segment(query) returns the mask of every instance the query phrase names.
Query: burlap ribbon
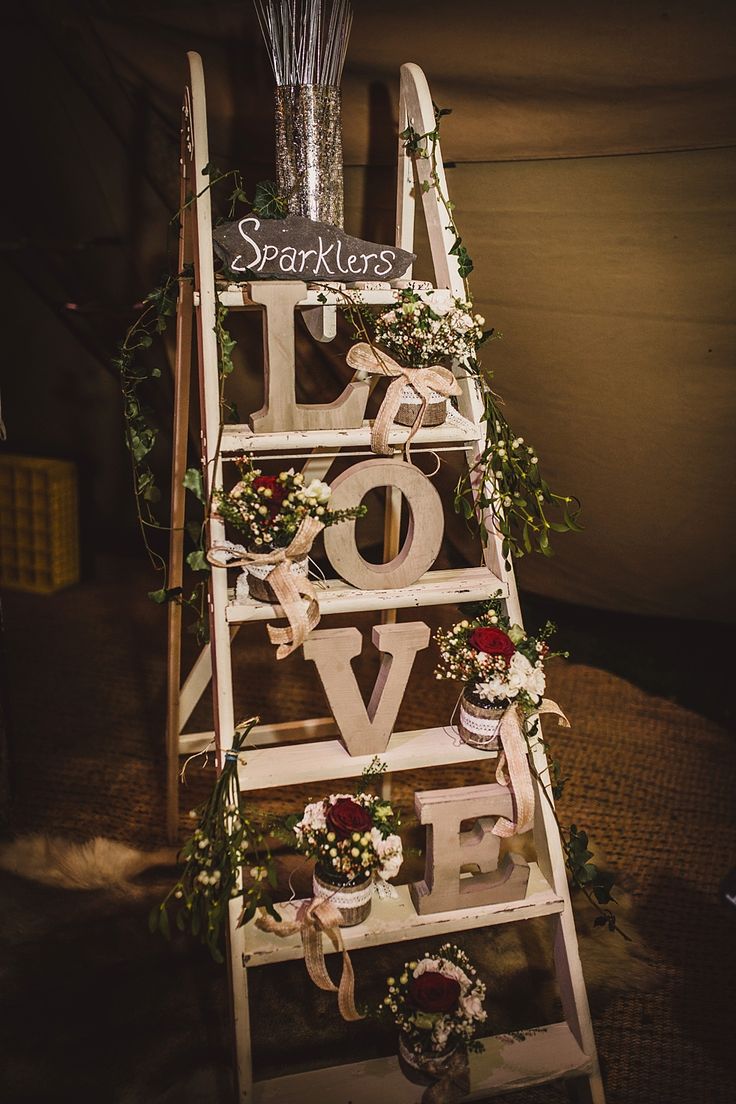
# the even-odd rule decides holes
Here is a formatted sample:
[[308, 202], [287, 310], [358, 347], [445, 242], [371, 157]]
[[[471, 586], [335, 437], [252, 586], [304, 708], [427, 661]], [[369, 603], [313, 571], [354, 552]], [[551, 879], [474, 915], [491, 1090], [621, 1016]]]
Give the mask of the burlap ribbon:
[[[255, 922], [261, 930], [285, 937], [300, 931], [306, 968], [313, 983], [323, 991], [337, 992], [339, 1013], [347, 1021], [357, 1021], [365, 1018], [356, 1009], [354, 997], [354, 974], [349, 955], [344, 945], [340, 929], [341, 914], [328, 898], [314, 898], [301, 904], [294, 921], [276, 920], [268, 914], [261, 915]], [[327, 970], [322, 940], [322, 933], [327, 935], [336, 950], [342, 954], [342, 971], [339, 986], [335, 985]]]
[[[495, 834], [504, 838], [525, 832], [532, 826], [534, 817], [535, 799], [531, 773], [528, 761], [528, 748], [523, 732], [524, 716], [519, 705], [512, 705], [502, 715], [499, 734], [502, 750], [496, 769], [496, 782], [512, 789], [515, 807], [515, 823], [507, 818], [499, 817], [491, 831]], [[556, 703], [544, 698], [536, 710], [536, 714], [554, 714], [565, 727], [570, 727], [569, 721]]]
[[401, 392], [405, 385], [410, 385], [422, 401], [416, 418], [410, 429], [404, 448], [409, 452], [411, 442], [422, 424], [425, 412], [433, 391], [445, 397], [461, 395], [461, 388], [450, 369], [439, 366], [407, 368], [400, 365], [387, 354], [364, 342], [352, 345], [347, 355], [347, 363], [353, 369], [371, 374], [395, 377], [389, 386], [372, 426], [371, 447], [375, 453], [387, 455], [392, 451], [388, 443], [388, 436], [401, 403]]
[[320, 620], [319, 603], [314, 585], [308, 578], [294, 575], [289, 569], [292, 562], [308, 554], [316, 537], [325, 525], [315, 517], [305, 517], [287, 547], [258, 554], [244, 549], [235, 554], [227, 546], [213, 545], [207, 553], [208, 562], [219, 567], [246, 567], [250, 565], [275, 565], [267, 579], [288, 622], [288, 628], [279, 628], [269, 624], [267, 628], [271, 643], [278, 645], [276, 659], [282, 659], [301, 646]]

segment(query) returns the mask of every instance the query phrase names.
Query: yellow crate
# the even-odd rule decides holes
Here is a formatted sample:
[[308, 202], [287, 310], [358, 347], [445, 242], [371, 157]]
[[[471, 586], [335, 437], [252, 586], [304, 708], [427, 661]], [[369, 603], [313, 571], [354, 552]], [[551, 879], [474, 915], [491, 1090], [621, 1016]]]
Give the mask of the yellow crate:
[[78, 497], [75, 465], [71, 462], [6, 454], [0, 454], [0, 586], [43, 594], [49, 594], [79, 581]]

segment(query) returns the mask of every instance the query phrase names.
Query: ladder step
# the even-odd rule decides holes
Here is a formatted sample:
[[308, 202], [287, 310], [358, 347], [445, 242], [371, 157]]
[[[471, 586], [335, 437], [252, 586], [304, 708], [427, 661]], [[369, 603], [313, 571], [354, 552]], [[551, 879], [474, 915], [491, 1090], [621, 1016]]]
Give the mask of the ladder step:
[[[411, 900], [408, 885], [397, 886], [398, 897], [381, 899], [374, 896], [371, 912], [367, 922], [342, 930], [343, 939], [349, 950], [359, 950], [369, 947], [418, 939], [517, 921], [562, 912], [563, 901], [545, 879], [536, 863], [530, 863], [530, 875], [525, 897], [521, 900], [481, 906], [470, 906], [466, 909], [443, 913], [418, 915]], [[245, 962], [249, 968], [297, 959], [304, 955], [300, 933], [283, 937], [261, 931], [251, 921], [243, 932]], [[292, 919], [302, 902], [296, 899], [287, 906], [276, 906], [283, 919]], [[324, 940], [325, 952], [334, 953], [334, 948], [329, 940]]]
[[[247, 755], [239, 770], [240, 788], [243, 792], [343, 778], [359, 777], [373, 759], [373, 754], [352, 757], [339, 739], [321, 739], [316, 743], [308, 739], [304, 742], [284, 746], [272, 745], [261, 748], [246, 749]], [[389, 773], [437, 766], [470, 763], [486, 759], [495, 761], [499, 753], [472, 747], [461, 740], [455, 727], [448, 726], [393, 733], [385, 751], [379, 753], [380, 760], [386, 764]]]
[[[482, 601], [495, 595], [508, 596], [508, 586], [485, 567], [440, 570], [427, 573], [411, 586], [385, 590], [360, 590], [340, 579], [331, 579], [317, 589], [322, 616], [334, 614], [387, 609], [395, 609]], [[283, 615], [280, 607], [252, 599], [236, 600], [232, 595], [226, 610], [226, 620], [232, 624], [273, 619]]]
[[[305, 298], [296, 305], [300, 308], [306, 308], [333, 305], [344, 307], [348, 306], [344, 292], [350, 293], [364, 305], [373, 306], [390, 305], [396, 302], [400, 290], [385, 285], [381, 287], [357, 288], [349, 284], [332, 286], [326, 284], [308, 288]], [[263, 309], [262, 305], [251, 300], [248, 294], [249, 283], [243, 285], [233, 284], [217, 292], [220, 304], [230, 309]], [[429, 292], [435, 289], [420, 281], [414, 282], [417, 289]], [[200, 300], [199, 293], [195, 291], [193, 298], [194, 305], [198, 307]]]
[[[594, 1063], [582, 1050], [565, 1022], [508, 1035], [491, 1036], [483, 1040], [485, 1050], [481, 1053], [469, 1055], [471, 1091], [464, 1101], [481, 1100], [485, 1097], [566, 1077], [582, 1076], [591, 1072]], [[254, 1084], [254, 1104], [304, 1104], [308, 1101], [319, 1101], [323, 1104], [373, 1104], [378, 1100], [386, 1104], [405, 1104], [418, 1098], [422, 1090], [408, 1081], [400, 1070], [397, 1058], [375, 1059], [262, 1081]]]
[[[224, 425], [222, 430], [221, 451], [223, 455], [246, 452], [251, 453], [279, 452], [292, 450], [307, 451], [314, 449], [359, 450], [370, 453], [371, 429], [370, 422], [365, 421], [360, 428], [346, 429], [297, 430], [278, 432], [254, 433], [247, 424]], [[416, 450], [429, 445], [466, 446], [482, 438], [483, 430], [469, 421], [453, 410], [444, 424], [433, 427], [421, 427], [413, 439], [412, 446]], [[388, 443], [398, 448], [405, 443], [409, 433], [409, 427], [395, 426], [389, 431]]]

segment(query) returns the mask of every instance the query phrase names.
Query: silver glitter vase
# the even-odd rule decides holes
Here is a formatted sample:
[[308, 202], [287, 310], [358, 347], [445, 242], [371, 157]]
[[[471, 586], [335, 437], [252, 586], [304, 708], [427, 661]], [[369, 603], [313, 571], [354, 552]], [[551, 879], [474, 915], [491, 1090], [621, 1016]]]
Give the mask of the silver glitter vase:
[[277, 181], [280, 193], [286, 197], [289, 213], [343, 227], [344, 218], [342, 142], [341, 130], [340, 91], [338, 87], [315, 85], [285, 85], [276, 87], [276, 151]]

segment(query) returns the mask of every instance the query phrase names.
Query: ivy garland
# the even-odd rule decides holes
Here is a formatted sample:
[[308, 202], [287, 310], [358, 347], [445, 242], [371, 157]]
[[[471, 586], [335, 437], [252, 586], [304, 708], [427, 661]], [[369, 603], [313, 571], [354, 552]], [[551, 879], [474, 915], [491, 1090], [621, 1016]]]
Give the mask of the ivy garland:
[[[455, 491], [455, 509], [469, 521], [476, 517], [483, 541], [489, 537], [484, 516], [489, 514], [502, 538], [502, 552], [506, 562], [535, 550], [546, 556], [552, 555], [550, 532], [580, 531], [577, 519], [580, 509], [579, 500], [573, 496], [557, 494], [541, 475], [536, 450], [513, 431], [500, 408], [502, 401], [491, 388], [492, 373], [476, 359], [466, 362], [467, 370], [478, 383], [483, 401], [487, 433], [483, 450], [475, 465], [458, 480]], [[457, 257], [459, 273], [465, 284], [466, 299], [471, 300], [467, 279], [474, 267], [455, 222], [454, 205], [444, 193], [439, 177], [437, 156], [441, 119], [452, 111], [435, 106], [435, 129], [421, 135], [410, 125], [400, 135], [407, 155], [430, 161], [429, 179], [422, 183], [422, 192], [434, 189], [447, 215], [447, 228], [454, 236], [454, 243], [449, 252]], [[484, 339], [502, 336], [491, 330], [484, 333]]]
[[[209, 636], [206, 602], [207, 580], [210, 570], [205, 551], [205, 527], [211, 504], [205, 502], [201, 469], [192, 467], [187, 469], [183, 484], [200, 504], [200, 517], [191, 521], [185, 528], [195, 548], [186, 555], [187, 566], [195, 573], [195, 581], [188, 589], [168, 586], [166, 559], [154, 549], [149, 538], [151, 530], [171, 532], [157, 517], [153, 506], [162, 499], [150, 461], [150, 455], [157, 441], [159, 429], [144, 397], [147, 385], [163, 376], [158, 366], [149, 367], [141, 352], [151, 348], [156, 337], [164, 336], [175, 313], [181, 282], [193, 280], [193, 272], [188, 269], [178, 274], [169, 273], [144, 299], [144, 309], [128, 330], [112, 363], [120, 375], [126, 443], [130, 457], [137, 518], [145, 549], [154, 569], [163, 575], [163, 586], [148, 592], [149, 598], [158, 604], [176, 601], [189, 608], [194, 616], [188, 631], [193, 632], [200, 645], [207, 643]], [[229, 180], [234, 187], [227, 197], [229, 219], [233, 218], [238, 204], [247, 204], [263, 218], [284, 218], [288, 205], [272, 181], [258, 182], [252, 203], [246, 194], [241, 173], [237, 170], [222, 171], [210, 162], [201, 172], [209, 181], [198, 193], [188, 195], [185, 202], [172, 218], [174, 224], [194, 201], [216, 185]], [[226, 328], [227, 309], [218, 304], [216, 323], [222, 421], [237, 421], [237, 409], [224, 398], [224, 383], [234, 369], [232, 353], [236, 343]], [[219, 456], [220, 438], [215, 451]]]

